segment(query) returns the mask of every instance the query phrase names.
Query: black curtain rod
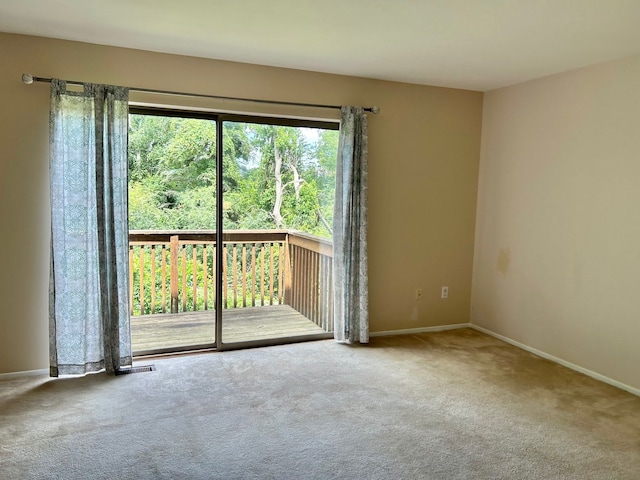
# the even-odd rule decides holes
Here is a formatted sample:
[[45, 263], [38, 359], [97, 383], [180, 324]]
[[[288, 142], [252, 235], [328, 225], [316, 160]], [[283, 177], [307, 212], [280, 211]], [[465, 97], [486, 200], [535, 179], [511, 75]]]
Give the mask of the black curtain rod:
[[[332, 105], [292, 102], [269, 100], [221, 96], [204, 94], [170, 91], [153, 89], [130, 87], [125, 87], [134, 92], [181, 96], [192, 97], [237, 101], [256, 103], [304, 107], [334, 109], [341, 109], [341, 105]], [[31, 84], [35, 82], [41, 82], [50, 83], [53, 78], [39, 77], [33, 76], [29, 74], [22, 74], [22, 82], [26, 84]], [[378, 114], [380, 110], [376, 105], [371, 107], [363, 107], [364, 111]], [[67, 84], [78, 85], [83, 85], [84, 82], [69, 80], [64, 80]]]

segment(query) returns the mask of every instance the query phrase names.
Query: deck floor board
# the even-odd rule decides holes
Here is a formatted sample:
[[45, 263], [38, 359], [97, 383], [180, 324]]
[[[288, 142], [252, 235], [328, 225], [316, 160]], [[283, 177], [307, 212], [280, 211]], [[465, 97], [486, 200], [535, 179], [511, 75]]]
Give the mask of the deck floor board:
[[[213, 343], [215, 332], [215, 310], [187, 312], [173, 314], [160, 314], [131, 316], [131, 329], [132, 347], [134, 352]], [[223, 326], [222, 339], [224, 343], [230, 343], [253, 340], [324, 333], [320, 327], [288, 305], [275, 305], [273, 306], [253, 307], [223, 310]]]

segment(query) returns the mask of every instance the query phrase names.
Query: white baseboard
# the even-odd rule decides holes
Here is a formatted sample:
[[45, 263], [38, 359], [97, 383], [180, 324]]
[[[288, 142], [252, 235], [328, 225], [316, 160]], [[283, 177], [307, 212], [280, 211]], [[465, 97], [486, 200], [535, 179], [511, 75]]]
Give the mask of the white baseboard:
[[487, 329], [470, 323], [470, 328], [491, 336], [517, 347], [536, 355], [561, 365], [590, 377], [626, 391], [635, 395], [640, 396], [640, 389], [635, 388], [605, 376], [544, 352], [516, 341]]
[[387, 336], [409, 334], [422, 333], [433, 332], [437, 332], [449, 330], [453, 330], [465, 328], [469, 328], [472, 326], [468, 323], [457, 324], [436, 326], [414, 328], [408, 329], [394, 330], [375, 332], [370, 332], [369, 337]]
[[5, 380], [19, 378], [23, 377], [40, 376], [49, 376], [49, 369], [37, 369], [39, 370], [20, 371], [16, 372], [2, 373], [0, 375], [0, 380]]

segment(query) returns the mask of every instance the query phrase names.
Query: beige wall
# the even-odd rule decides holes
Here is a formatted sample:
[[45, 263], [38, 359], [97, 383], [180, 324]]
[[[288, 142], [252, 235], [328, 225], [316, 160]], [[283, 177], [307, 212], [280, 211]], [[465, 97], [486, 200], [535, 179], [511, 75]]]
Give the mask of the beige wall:
[[500, 334], [635, 388], [640, 388], [640, 182], [640, 56], [579, 70], [491, 92], [485, 94], [472, 298], [472, 322]]
[[[20, 82], [21, 73], [142, 87], [305, 102], [381, 106], [382, 114], [370, 117], [370, 229], [369, 233], [371, 317], [371, 331], [379, 331], [468, 322], [482, 106], [482, 93], [412, 85], [200, 59], [30, 37], [0, 34], [0, 211], [2, 266], [0, 270], [0, 373], [48, 367], [48, 263], [49, 227], [48, 154], [48, 85], [42, 84], [27, 86]], [[450, 299], [439, 300], [440, 285], [450, 286]], [[424, 300], [416, 304], [413, 297], [416, 286], [424, 289]], [[225, 103], [222, 108], [255, 111], [251, 107]], [[312, 116], [335, 116], [334, 112], [314, 111]]]

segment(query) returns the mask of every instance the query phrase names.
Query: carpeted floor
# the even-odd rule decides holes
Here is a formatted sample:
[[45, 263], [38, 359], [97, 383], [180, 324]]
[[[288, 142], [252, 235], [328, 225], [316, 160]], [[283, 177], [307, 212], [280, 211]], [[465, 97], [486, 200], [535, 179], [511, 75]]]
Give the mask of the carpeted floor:
[[326, 341], [153, 360], [158, 371], [113, 377], [101, 374], [71, 379], [24, 378], [0, 381], [0, 477], [8, 479], [44, 478], [77, 479], [448, 479], [640, 479], [640, 398], [596, 381], [477, 332], [468, 329], [439, 333], [373, 338], [369, 347], [348, 346]]

